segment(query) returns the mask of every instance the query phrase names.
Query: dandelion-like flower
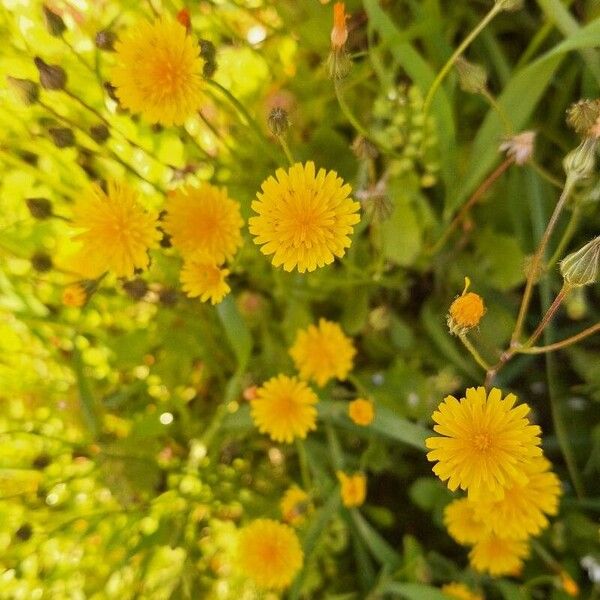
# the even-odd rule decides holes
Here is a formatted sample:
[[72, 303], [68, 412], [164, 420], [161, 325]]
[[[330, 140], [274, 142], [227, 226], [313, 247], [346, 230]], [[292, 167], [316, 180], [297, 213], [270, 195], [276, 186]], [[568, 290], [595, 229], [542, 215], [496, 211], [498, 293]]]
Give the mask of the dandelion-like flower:
[[481, 594], [474, 592], [467, 586], [465, 584], [453, 582], [442, 586], [441, 590], [442, 594], [452, 600], [484, 600], [484, 598]]
[[303, 554], [299, 540], [294, 530], [289, 526], [270, 519], [257, 519], [239, 530], [237, 542], [236, 562], [243, 574], [254, 581], [258, 587], [265, 589], [282, 590], [289, 586], [302, 566], [303, 562]]
[[137, 194], [127, 183], [118, 183], [110, 181], [107, 194], [97, 185], [93, 185], [88, 192], [74, 207], [72, 223], [73, 227], [82, 231], [73, 238], [82, 244], [76, 258], [79, 272], [90, 278], [96, 278], [106, 271], [112, 271], [119, 277], [131, 277], [136, 269], [144, 269], [149, 265], [148, 249], [156, 247], [161, 236], [156, 227], [156, 217], [146, 212], [138, 202]]
[[512, 575], [518, 574], [521, 570], [523, 561], [529, 554], [529, 548], [527, 543], [522, 540], [514, 540], [490, 536], [476, 544], [471, 550], [469, 554], [470, 564], [477, 570], [481, 572], [486, 572], [493, 576]]
[[272, 378], [256, 391], [256, 397], [251, 402], [251, 413], [253, 421], [261, 433], [267, 433], [273, 441], [290, 443], [296, 438], [304, 439], [308, 432], [315, 429], [317, 413], [315, 406], [318, 401], [316, 394], [303, 382], [294, 377], [279, 375]]
[[[513, 539], [525, 539], [530, 536], [535, 535], [547, 527], [548, 523], [547, 515], [555, 515], [558, 510], [558, 502], [560, 494], [560, 482], [558, 478], [550, 469], [551, 465], [548, 460], [543, 457], [538, 457], [523, 465], [527, 479], [527, 483], [514, 483], [505, 489], [503, 498], [497, 501], [492, 498], [480, 498], [473, 506], [477, 518], [486, 523], [488, 529], [496, 536]], [[493, 518], [488, 517], [493, 514]]]
[[375, 415], [374, 402], [360, 398], [351, 402], [348, 406], [348, 413], [351, 420], [357, 425], [366, 426], [372, 423]]
[[342, 503], [348, 508], [361, 506], [364, 502], [366, 497], [366, 476], [362, 473], [357, 473], [349, 475], [339, 470], [336, 474], [341, 485], [341, 491]]
[[111, 81], [116, 89], [116, 94], [122, 106], [136, 113], [141, 113], [148, 121], [168, 126], [181, 124], [200, 107], [201, 99], [203, 60], [200, 57], [200, 50], [195, 37], [187, 34], [185, 26], [175, 20], [164, 18], [153, 22], [143, 21], [128, 29], [115, 44], [116, 62], [111, 75]]
[[280, 503], [280, 509], [285, 522], [295, 526], [300, 524], [305, 520], [306, 516], [311, 510], [310, 496], [298, 486], [294, 485], [286, 491]]
[[216, 264], [221, 264], [226, 260], [231, 260], [242, 243], [241, 229], [243, 222], [240, 212], [239, 203], [229, 198], [225, 189], [205, 183], [200, 187], [185, 186], [170, 193], [166, 202], [166, 214], [163, 225], [165, 230], [171, 237], [172, 244], [187, 258], [198, 257], [211, 260]]
[[262, 185], [262, 190], [252, 204], [252, 209], [258, 214], [249, 220], [251, 234], [255, 236], [255, 243], [262, 246], [261, 251], [266, 255], [273, 255], [272, 264], [276, 267], [283, 266], [284, 270], [291, 271], [296, 268], [300, 273], [309, 272], [333, 262], [335, 257], [342, 257], [351, 243], [350, 236], [354, 226], [361, 219], [357, 213], [360, 205], [349, 198], [351, 187], [338, 177], [336, 172], [320, 169], [316, 174], [314, 162], [297, 163], [288, 170], [278, 169], [275, 177], [269, 177]]
[[452, 334], [457, 335], [462, 335], [472, 328], [477, 326], [485, 313], [485, 308], [483, 300], [477, 293], [467, 291], [470, 285], [470, 279], [466, 276], [464, 289], [461, 295], [452, 302], [447, 318], [448, 326]]
[[226, 278], [230, 271], [227, 269], [223, 269], [209, 261], [198, 259], [191, 259], [185, 262], [180, 274], [180, 278], [184, 292], [191, 298], [199, 297], [202, 302], [210, 300], [212, 305], [219, 303], [230, 292], [230, 287], [226, 282]]
[[517, 400], [516, 395], [508, 394], [503, 400], [501, 390], [495, 388], [487, 395], [484, 387], [466, 389], [466, 397], [460, 400], [448, 395], [433, 414], [434, 429], [440, 436], [427, 438], [426, 445], [431, 451], [426, 456], [431, 461], [437, 461], [433, 468], [434, 473], [454, 491], [458, 488], [468, 491], [470, 497], [479, 497], [486, 493], [498, 498], [503, 497], [504, 489], [514, 484], [525, 484], [528, 479], [525, 465], [533, 458], [541, 455], [540, 442], [540, 427], [530, 424], [526, 417], [530, 410], [527, 404], [514, 406]]
[[[449, 533], [455, 541], [460, 544], [467, 545], [475, 544], [482, 539], [488, 534], [488, 530], [483, 519], [479, 515], [476, 511], [476, 503], [471, 501], [466, 498], [462, 498], [453, 501], [444, 508], [444, 523]], [[489, 514], [485, 516], [485, 520], [489, 520]]]
[[321, 318], [318, 325], [310, 325], [307, 329], [298, 331], [295, 341], [289, 352], [302, 378], [306, 380], [314, 380], [321, 388], [331, 379], [335, 377], [343, 381], [353, 368], [353, 359], [356, 352], [351, 339], [346, 337], [339, 325]]
[[86, 291], [82, 285], [78, 283], [73, 283], [64, 288], [61, 300], [63, 305], [69, 307], [81, 307], [87, 302], [87, 295]]

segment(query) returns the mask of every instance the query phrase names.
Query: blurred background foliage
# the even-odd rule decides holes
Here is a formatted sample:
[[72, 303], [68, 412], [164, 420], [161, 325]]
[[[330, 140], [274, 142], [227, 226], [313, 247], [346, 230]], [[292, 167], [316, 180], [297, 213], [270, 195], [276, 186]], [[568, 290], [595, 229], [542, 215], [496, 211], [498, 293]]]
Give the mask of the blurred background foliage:
[[[488, 307], [476, 339], [487, 356], [506, 346], [515, 323], [527, 256], [533, 251], [559, 193], [532, 165], [508, 168], [442, 248], [430, 251], [455, 214], [501, 160], [497, 149], [507, 126], [483, 97], [463, 92], [452, 73], [425, 116], [422, 100], [438, 69], [491, 5], [485, 0], [348, 0], [352, 72], [335, 86], [327, 73], [332, 7], [317, 0], [202, 0], [198, 1], [54, 0], [45, 4], [68, 24], [64, 34], [51, 35], [37, 0], [2, 0], [0, 81], [9, 76], [39, 80], [33, 57], [63, 66], [68, 75], [67, 91], [42, 91], [39, 102], [26, 107], [3, 82], [0, 92], [0, 599], [268, 598], [234, 573], [230, 559], [237, 524], [262, 514], [280, 519], [278, 504], [285, 489], [300, 477], [296, 448], [273, 444], [253, 428], [243, 390], [293, 366], [287, 352], [297, 330], [323, 317], [338, 321], [359, 347], [352, 385], [334, 384], [320, 390], [320, 425], [305, 443], [317, 508], [300, 531], [308, 563], [288, 597], [344, 599], [375, 598], [439, 599], [438, 585], [457, 578], [483, 586], [489, 599], [568, 598], [555, 579], [558, 563], [580, 584], [582, 597], [597, 598], [582, 557], [600, 561], [598, 530], [600, 463], [600, 349], [597, 338], [564, 350], [553, 364], [555, 385], [587, 494], [583, 499], [574, 494], [553, 429], [544, 356], [520, 356], [498, 375], [497, 383], [529, 403], [544, 431], [544, 448], [565, 486], [560, 514], [540, 541], [557, 563], [534, 554], [519, 581], [485, 579], [465, 569], [466, 553], [447, 537], [440, 515], [452, 496], [433, 475], [422, 451], [432, 412], [444, 396], [482, 383], [483, 373], [446, 329], [445, 313], [468, 275]], [[67, 263], [70, 206], [90, 181], [126, 177], [142, 193], [145, 206], [161, 210], [164, 191], [183, 181], [224, 184], [241, 205], [245, 221], [259, 185], [286, 158], [267, 128], [268, 112], [278, 105], [289, 111], [288, 143], [296, 157], [339, 172], [363, 204], [363, 218], [344, 260], [302, 277], [273, 269], [248, 236], [231, 270], [232, 293], [216, 308], [183, 297], [178, 286], [179, 259], [167, 246], [152, 252], [150, 269], [131, 281], [106, 277], [82, 309], [61, 305], [63, 288], [77, 278]], [[550, 177], [563, 180], [562, 157], [579, 142], [565, 124], [565, 109], [578, 99], [598, 96], [600, 4], [594, 0], [526, 2], [522, 11], [501, 14], [468, 49], [467, 57], [488, 70], [488, 87], [502, 105], [514, 133], [525, 128], [537, 131], [535, 160]], [[105, 85], [112, 57], [95, 43], [98, 31], [119, 31], [156, 12], [175, 14], [187, 7], [194, 34], [215, 44], [217, 69], [213, 77], [229, 94], [209, 86], [201, 112], [182, 127], [156, 128], [120, 110]], [[554, 326], [557, 340], [575, 333], [600, 318], [597, 286], [584, 288], [570, 298]], [[339, 467], [368, 473], [368, 499], [361, 511], [341, 509], [334, 472]], [[600, 223], [595, 191], [585, 191], [570, 251], [597, 235]], [[360, 392], [374, 398], [378, 415], [371, 426], [357, 428], [346, 416], [346, 403]], [[335, 95], [341, 91], [345, 103], [384, 151], [368, 157], [354, 144], [357, 132]], [[49, 198], [53, 217], [34, 219], [26, 199]], [[560, 288], [560, 278], [552, 273], [541, 290], [548, 297]], [[69, 128], [75, 138], [58, 144], [54, 128]], [[542, 310], [537, 302], [529, 326], [534, 327]]]

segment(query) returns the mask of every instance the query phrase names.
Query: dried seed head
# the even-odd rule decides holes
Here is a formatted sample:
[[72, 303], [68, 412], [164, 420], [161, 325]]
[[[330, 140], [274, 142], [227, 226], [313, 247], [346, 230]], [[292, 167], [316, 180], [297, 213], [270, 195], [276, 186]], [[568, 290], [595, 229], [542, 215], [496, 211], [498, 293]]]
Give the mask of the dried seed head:
[[44, 60], [39, 57], [34, 57], [34, 63], [38, 70], [39, 74], [40, 82], [43, 88], [49, 90], [63, 90], [65, 87], [67, 79], [67, 75], [63, 68], [58, 65], [53, 65], [47, 64]]
[[600, 263], [600, 235], [585, 245], [579, 250], [569, 255], [560, 262], [560, 271], [565, 282], [570, 285], [576, 287], [594, 284], [598, 280]]
[[290, 124], [287, 111], [281, 107], [274, 107], [269, 114], [267, 122], [271, 133], [275, 136], [279, 136], [283, 135], [288, 131]]
[[521, 133], [505, 139], [499, 146], [499, 152], [506, 152], [507, 157], [513, 158], [514, 162], [520, 166], [524, 165], [533, 155], [536, 132], [532, 131], [525, 131]]
[[600, 116], [600, 101], [597, 99], [582, 99], [575, 103], [571, 104], [567, 110], [567, 116], [566, 120], [568, 125], [579, 135], [583, 137], [587, 137]]
[[102, 30], [96, 33], [95, 39], [95, 43], [96, 47], [102, 50], [109, 52], [114, 52], [114, 45], [116, 41], [116, 34], [109, 30]]

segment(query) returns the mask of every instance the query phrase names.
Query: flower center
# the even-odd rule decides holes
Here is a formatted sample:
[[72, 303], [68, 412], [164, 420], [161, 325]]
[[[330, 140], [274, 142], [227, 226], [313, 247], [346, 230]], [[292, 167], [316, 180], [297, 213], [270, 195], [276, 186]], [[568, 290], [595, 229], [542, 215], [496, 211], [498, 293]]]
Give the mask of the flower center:
[[491, 439], [489, 434], [485, 433], [482, 433], [475, 435], [473, 439], [473, 443], [476, 449], [482, 452], [486, 451], [490, 448], [491, 444]]

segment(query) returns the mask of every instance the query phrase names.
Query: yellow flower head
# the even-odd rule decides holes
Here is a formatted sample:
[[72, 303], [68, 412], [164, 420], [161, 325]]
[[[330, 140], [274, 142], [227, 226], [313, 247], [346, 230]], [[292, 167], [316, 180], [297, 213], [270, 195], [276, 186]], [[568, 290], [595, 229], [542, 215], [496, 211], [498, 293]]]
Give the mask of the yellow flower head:
[[307, 380], [312, 379], [321, 387], [334, 377], [344, 380], [353, 367], [353, 358], [356, 352], [351, 339], [345, 336], [339, 325], [321, 318], [318, 325], [311, 325], [305, 330], [298, 331], [295, 342], [289, 352], [302, 378]]
[[240, 212], [239, 203], [229, 198], [225, 189], [205, 183], [200, 187], [185, 186], [169, 193], [166, 203], [166, 214], [163, 225], [166, 232], [170, 235], [173, 245], [187, 258], [200, 256], [204, 259], [209, 259], [220, 265], [226, 260], [231, 260], [242, 243], [241, 229], [243, 222]]
[[360, 398], [349, 403], [348, 412], [350, 418], [356, 425], [366, 426], [372, 423], [375, 413], [374, 402]]
[[273, 441], [290, 443], [296, 438], [304, 439], [309, 431], [316, 429], [316, 422], [317, 412], [315, 406], [318, 401], [316, 394], [303, 382], [294, 377], [279, 375], [270, 379], [257, 390], [255, 399], [251, 400], [251, 413], [253, 421], [261, 433], [267, 433]]
[[361, 506], [364, 502], [366, 497], [366, 476], [360, 472], [352, 475], [348, 475], [342, 471], [338, 471], [337, 474], [338, 479], [341, 485], [341, 493], [343, 505], [349, 508]]
[[516, 575], [521, 571], [523, 561], [529, 554], [529, 547], [525, 540], [513, 540], [491, 536], [476, 544], [469, 553], [469, 557], [472, 567], [481, 572], [488, 572], [491, 576]]
[[62, 295], [62, 305], [69, 307], [81, 307], [87, 302], [87, 295], [86, 291], [82, 285], [78, 283], [73, 283], [64, 288]]
[[461, 295], [453, 301], [449, 309], [447, 320], [450, 332], [455, 335], [460, 335], [465, 333], [470, 329], [477, 326], [485, 313], [485, 308], [483, 300], [478, 294], [467, 291], [470, 285], [470, 279], [465, 277], [465, 287]]
[[127, 183], [118, 183], [110, 181], [108, 185], [108, 195], [97, 185], [93, 185], [85, 196], [77, 202], [73, 210], [73, 227], [82, 231], [74, 237], [82, 245], [77, 255], [78, 271], [90, 278], [96, 278], [104, 272], [109, 270], [119, 277], [131, 277], [136, 269], [144, 269], [149, 265], [148, 249], [156, 247], [161, 236], [156, 227], [156, 217], [146, 212], [138, 202], [137, 194]]
[[433, 429], [441, 436], [431, 437], [426, 440], [426, 446], [431, 450], [426, 457], [431, 461], [437, 461], [433, 468], [434, 473], [443, 481], [447, 481], [449, 489], [454, 491], [458, 488], [468, 491], [470, 498], [477, 498], [488, 493], [497, 498], [503, 496], [504, 489], [516, 483], [525, 484], [528, 478], [524, 465], [533, 458], [541, 455], [540, 442], [540, 428], [530, 424], [526, 417], [530, 409], [525, 403], [514, 407], [517, 397], [511, 393], [503, 399], [501, 390], [495, 388], [487, 395], [484, 387], [466, 389], [466, 398], [460, 400], [448, 395], [432, 416], [436, 424]]
[[180, 274], [180, 278], [182, 286], [188, 297], [199, 297], [202, 302], [210, 300], [212, 305], [219, 303], [229, 293], [230, 288], [225, 279], [230, 271], [227, 269], [222, 269], [213, 263], [209, 261], [198, 259], [191, 259], [185, 262]]
[[349, 236], [353, 231], [353, 226], [361, 219], [357, 213], [360, 205], [349, 198], [351, 187], [338, 177], [336, 172], [320, 169], [316, 174], [314, 162], [296, 163], [287, 172], [282, 169], [276, 170], [276, 178], [270, 176], [262, 185], [262, 192], [257, 193], [257, 199], [252, 204], [252, 208], [258, 215], [249, 219], [250, 233], [255, 236], [255, 243], [262, 246], [261, 251], [266, 255], [273, 255], [272, 264], [276, 267], [283, 265], [284, 271], [291, 271], [296, 267], [301, 274], [332, 263], [335, 257], [342, 257], [351, 243]]
[[[487, 536], [487, 529], [484, 523], [480, 518], [475, 509], [475, 502], [470, 501], [466, 498], [462, 498], [453, 501], [444, 508], [444, 523], [453, 539], [460, 544], [466, 545], [470, 545], [475, 543]], [[490, 520], [490, 515], [487, 515], [487, 519]]]
[[186, 33], [186, 28], [177, 21], [165, 18], [156, 20], [152, 23], [143, 21], [128, 29], [115, 45], [116, 63], [112, 70], [111, 81], [116, 88], [116, 94], [122, 106], [136, 113], [141, 113], [148, 121], [168, 126], [181, 124], [200, 107], [201, 97], [203, 61], [200, 57], [200, 51], [195, 37]]
[[293, 529], [289, 526], [270, 519], [257, 519], [239, 530], [237, 542], [236, 562], [243, 574], [254, 581], [257, 586], [264, 589], [280, 590], [288, 587], [303, 564], [303, 554], [298, 537]]
[[441, 589], [442, 594], [452, 600], [484, 600], [483, 595], [472, 591], [469, 587], [461, 583], [450, 583], [443, 586]]
[[292, 525], [299, 525], [305, 520], [306, 516], [312, 509], [309, 496], [305, 491], [294, 485], [286, 491], [280, 503], [280, 508], [284, 521]]
[[515, 539], [525, 539], [530, 536], [536, 535], [548, 525], [547, 515], [557, 514], [559, 497], [561, 492], [559, 478], [550, 470], [551, 464], [543, 457], [538, 457], [523, 465], [527, 478], [527, 482], [514, 483], [505, 489], [503, 499], [481, 498], [475, 504], [474, 509], [478, 518], [486, 523], [488, 530], [499, 537]]

